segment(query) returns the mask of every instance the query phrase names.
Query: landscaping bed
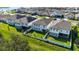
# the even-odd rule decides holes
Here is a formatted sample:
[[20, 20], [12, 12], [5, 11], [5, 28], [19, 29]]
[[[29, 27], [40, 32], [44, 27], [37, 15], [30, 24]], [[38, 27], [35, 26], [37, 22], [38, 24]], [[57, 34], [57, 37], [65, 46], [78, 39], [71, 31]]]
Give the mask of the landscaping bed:
[[60, 38], [56, 38], [52, 36], [48, 36], [47, 39], [57, 43], [59, 43], [63, 45], [70, 46], [70, 41], [67, 39]]

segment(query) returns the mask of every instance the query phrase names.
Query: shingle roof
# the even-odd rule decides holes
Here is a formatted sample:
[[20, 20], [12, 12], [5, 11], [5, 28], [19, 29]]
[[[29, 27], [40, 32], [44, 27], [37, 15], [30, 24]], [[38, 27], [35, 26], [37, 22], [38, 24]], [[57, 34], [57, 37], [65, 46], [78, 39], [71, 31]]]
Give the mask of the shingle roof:
[[53, 20], [44, 18], [42, 19], [37, 20], [39, 21], [34, 22], [34, 24], [46, 25], [47, 25]]
[[0, 19], [4, 19], [3, 18], [5, 19], [11, 16], [8, 14], [0, 14]]
[[59, 20], [61, 21], [56, 21], [52, 22], [52, 26], [51, 27], [59, 29], [70, 30], [71, 29], [71, 25], [68, 21], [64, 20]]
[[27, 24], [35, 20], [36, 19], [30, 19], [27, 17], [22, 17], [24, 18], [19, 18], [21, 19], [16, 20], [17, 22]]

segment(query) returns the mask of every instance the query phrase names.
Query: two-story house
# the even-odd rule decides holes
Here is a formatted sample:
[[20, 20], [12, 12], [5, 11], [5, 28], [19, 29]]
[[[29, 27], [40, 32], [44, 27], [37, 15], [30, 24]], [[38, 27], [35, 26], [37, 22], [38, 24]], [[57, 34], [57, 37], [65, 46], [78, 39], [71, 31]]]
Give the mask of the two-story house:
[[34, 22], [32, 26], [32, 29], [37, 31], [41, 31], [42, 33], [43, 30], [47, 30], [47, 26], [49, 25], [52, 20], [50, 19], [44, 18], [42, 19], [38, 19], [38, 21]]
[[68, 38], [70, 33], [71, 27], [71, 25], [68, 21], [64, 20], [55, 20], [57, 21], [53, 21], [51, 25], [51, 27], [49, 31], [49, 35], [57, 37], [64, 37]]

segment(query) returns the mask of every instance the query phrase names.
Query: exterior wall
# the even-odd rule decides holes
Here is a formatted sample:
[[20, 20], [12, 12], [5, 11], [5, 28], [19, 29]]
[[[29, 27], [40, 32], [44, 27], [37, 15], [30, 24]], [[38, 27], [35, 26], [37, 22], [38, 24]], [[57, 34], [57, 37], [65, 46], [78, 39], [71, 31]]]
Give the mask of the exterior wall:
[[58, 30], [51, 28], [49, 31], [49, 35], [53, 36], [58, 37], [59, 33], [59, 30]]
[[49, 32], [49, 35], [56, 37], [60, 36], [59, 35], [59, 34], [53, 32]]
[[27, 27], [28, 27], [26, 23], [23, 23], [22, 26]]
[[61, 33], [69, 35], [70, 34], [70, 30], [65, 30], [61, 29], [60, 32]]
[[69, 18], [72, 19], [74, 18], [74, 15], [70, 14], [72, 15], [64, 15], [65, 18]]
[[46, 29], [46, 26], [34, 24], [33, 23], [32, 28], [33, 30], [42, 31], [44, 29]]
[[53, 36], [58, 37], [59, 33], [65, 34], [69, 35], [70, 34], [70, 30], [68, 30], [58, 29], [60, 30], [54, 29], [53, 28], [49, 30], [49, 34]]
[[55, 33], [59, 34], [59, 30], [53, 29], [53, 28], [49, 30], [49, 32], [54, 33]]
[[18, 29], [22, 29], [22, 25], [17, 23], [15, 23], [15, 27]]

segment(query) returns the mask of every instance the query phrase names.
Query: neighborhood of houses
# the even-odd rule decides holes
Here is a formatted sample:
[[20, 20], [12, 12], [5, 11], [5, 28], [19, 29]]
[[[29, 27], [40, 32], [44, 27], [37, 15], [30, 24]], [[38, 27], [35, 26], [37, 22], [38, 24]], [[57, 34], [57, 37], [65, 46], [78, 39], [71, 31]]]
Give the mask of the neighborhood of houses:
[[[60, 37], [69, 38], [70, 33], [71, 29], [71, 23], [67, 21], [69, 17], [70, 18], [72, 19], [73, 17], [74, 19], [74, 15], [72, 12], [78, 12], [76, 10], [79, 10], [75, 8], [75, 9], [74, 11], [74, 8], [69, 8], [71, 9], [67, 8], [42, 8], [38, 7], [40, 8], [20, 8], [16, 9], [17, 14], [7, 14], [3, 13], [5, 14], [0, 14], [0, 21], [3, 21], [9, 24], [14, 26], [19, 29], [26, 28], [31, 28], [33, 30], [42, 32], [46, 31], [50, 33], [48, 34], [55, 37]], [[35, 14], [37, 17], [37, 13], [39, 15], [46, 15], [44, 16], [48, 15], [50, 17], [38, 18], [34, 17]], [[30, 16], [26, 15], [22, 15], [22, 13], [30, 13], [33, 15], [28, 15]], [[49, 18], [52, 16], [56, 17], [54, 18]], [[79, 14], [77, 14], [75, 15], [78, 19], [77, 15]], [[70, 10], [71, 13], [69, 13]]]
[[[19, 15], [13, 14], [9, 15], [5, 15], [3, 14], [1, 15], [0, 16], [0, 21], [3, 21], [11, 25], [13, 25], [18, 28], [20, 29], [21, 28], [26, 28], [24, 27], [28, 28], [31, 27], [32, 29], [33, 30], [42, 32], [45, 31], [49, 31], [49, 35], [57, 37], [60, 37], [58, 36], [68, 38], [71, 30], [71, 24], [67, 21], [63, 19], [58, 20], [54, 20], [49, 18], [44, 17], [46, 18], [35, 18], [31, 16], [22, 16], [22, 17]], [[7, 19], [7, 20], [6, 21], [6, 19]]]
[[77, 7], [73, 8], [75, 7], [64, 7], [66, 8], [62, 7], [56, 7], [58, 8], [54, 7], [53, 8], [51, 7], [45, 7], [47, 8], [43, 7], [44, 8], [39, 7], [31, 8], [33, 7], [28, 8], [24, 8], [23, 7], [16, 9], [17, 13], [31, 13], [33, 15], [42, 15], [49, 16], [53, 16], [57, 18], [58, 17], [59, 18], [64, 17], [65, 18], [74, 19], [74, 17], [77, 19], [79, 19], [79, 8]]
[[[36, 31], [39, 32], [44, 33], [48, 33], [46, 34], [45, 35], [49, 34], [48, 35], [52, 37], [59, 38], [63, 38], [63, 40], [68, 39], [70, 40], [68, 41], [71, 41], [70, 34], [71, 34], [72, 26], [72, 24], [75, 22], [70, 22], [70, 20], [75, 19], [77, 19], [77, 23], [78, 23], [79, 17], [79, 8], [72, 8], [74, 7], [70, 8], [66, 7], [67, 8], [54, 8], [56, 7], [51, 8], [53, 7], [47, 8], [42, 7], [44, 8], [37, 7], [35, 8], [26, 8], [20, 7], [22, 8], [15, 9], [13, 9], [17, 12], [12, 14], [6, 12], [5, 14], [5, 12], [0, 14], [0, 22], [3, 22], [15, 27], [19, 30], [23, 30], [21, 29], [25, 30], [22, 32], [25, 34], [27, 34], [28, 30]], [[75, 23], [76, 25], [76, 22]], [[71, 43], [70, 44], [71, 46]]]

